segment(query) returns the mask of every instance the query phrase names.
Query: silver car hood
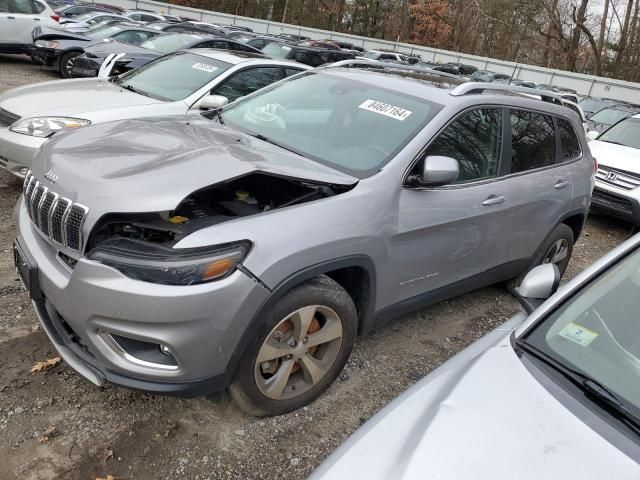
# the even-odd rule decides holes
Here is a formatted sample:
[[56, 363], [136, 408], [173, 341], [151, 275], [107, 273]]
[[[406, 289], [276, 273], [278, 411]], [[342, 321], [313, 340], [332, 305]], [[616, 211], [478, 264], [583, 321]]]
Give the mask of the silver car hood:
[[589, 147], [593, 156], [597, 159], [598, 163], [605, 166], [634, 173], [640, 173], [640, 149], [615, 144], [596, 140], [589, 141]]
[[76, 79], [53, 81], [24, 86], [10, 91], [0, 96], [0, 107], [23, 118], [46, 115], [55, 116], [76, 116], [92, 120], [90, 112], [99, 111], [109, 111], [119, 108], [128, 109], [141, 105], [167, 104], [166, 102], [141, 95], [124, 89], [109, 81], [100, 79]]
[[[111, 212], [154, 212], [174, 209], [186, 196], [198, 189], [257, 171], [325, 183], [349, 185], [356, 183], [357, 179], [239, 132], [221, 126], [216, 122], [196, 114], [179, 116], [124, 120], [99, 124], [55, 136], [41, 147], [32, 163], [32, 170], [38, 180], [57, 193], [89, 207], [89, 216], [85, 225], [90, 226], [103, 214]], [[46, 171], [49, 178], [57, 178], [55, 184], [43, 179]]]
[[510, 332], [521, 320], [515, 323], [514, 318], [500, 330], [494, 331], [458, 355], [404, 393], [363, 426], [315, 471], [309, 480], [340, 480], [364, 477], [368, 480], [459, 480], [463, 479], [484, 480], [574, 479], [589, 480], [640, 478], [640, 466], [577, 418], [536, 381], [518, 358], [510, 344]]

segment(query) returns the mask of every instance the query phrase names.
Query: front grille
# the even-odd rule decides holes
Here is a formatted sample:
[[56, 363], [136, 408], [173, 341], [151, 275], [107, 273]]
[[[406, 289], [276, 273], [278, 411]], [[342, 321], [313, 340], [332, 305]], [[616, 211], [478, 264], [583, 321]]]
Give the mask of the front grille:
[[80, 252], [83, 246], [82, 227], [88, 212], [87, 207], [76, 203], [53, 192], [36, 180], [32, 173], [28, 172], [25, 178], [24, 187], [24, 196], [27, 209], [32, 222], [43, 234], [58, 244]]
[[597, 188], [593, 190], [592, 201], [596, 206], [602, 206], [626, 215], [633, 215], [633, 207], [631, 201]]
[[8, 111], [1, 108], [0, 109], [0, 126], [7, 127], [8, 127], [20, 119], [21, 117]]
[[599, 166], [596, 176], [597, 180], [607, 184], [612, 185], [625, 190], [632, 190], [640, 186], [640, 175], [633, 173], [615, 169], [604, 166]]

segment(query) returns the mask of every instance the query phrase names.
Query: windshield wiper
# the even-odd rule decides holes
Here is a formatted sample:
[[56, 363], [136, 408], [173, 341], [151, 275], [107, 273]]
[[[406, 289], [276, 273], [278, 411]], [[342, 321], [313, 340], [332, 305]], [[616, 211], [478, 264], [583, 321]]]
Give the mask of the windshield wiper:
[[585, 374], [568, 367], [546, 353], [522, 339], [519, 339], [515, 342], [520, 349], [540, 360], [560, 373], [567, 378], [587, 394], [595, 401], [603, 405], [617, 418], [621, 420], [631, 428], [640, 434], [640, 418], [635, 414], [612, 392], [606, 387], [596, 380]]
[[599, 140], [607, 143], [617, 144], [615, 145], [627, 146], [622, 143], [614, 141], [608, 140]]
[[144, 96], [150, 97], [150, 95], [149, 94], [130, 85], [127, 85], [119, 84], [120, 87], [124, 89], [128, 90], [132, 92], [140, 94]]
[[266, 142], [283, 149], [293, 153], [297, 155], [301, 155], [299, 153], [292, 149], [282, 145], [276, 142], [261, 134], [249, 134], [249, 135], [262, 141]]

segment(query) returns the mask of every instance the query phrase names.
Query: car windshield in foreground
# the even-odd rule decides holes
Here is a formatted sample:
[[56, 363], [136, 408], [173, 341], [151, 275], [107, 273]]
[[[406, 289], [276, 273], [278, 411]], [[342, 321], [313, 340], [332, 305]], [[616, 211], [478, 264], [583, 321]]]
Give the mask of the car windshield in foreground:
[[168, 35], [163, 35], [155, 37], [140, 44], [140, 47], [150, 49], [162, 53], [171, 53], [188, 46], [198, 39], [204, 39], [204, 37], [193, 34], [170, 34]]
[[532, 346], [582, 379], [581, 383], [590, 394], [603, 394], [608, 398], [607, 406], [619, 406], [621, 411], [625, 410], [637, 420], [640, 415], [640, 325], [637, 316], [640, 287], [640, 251], [636, 251], [608, 270], [534, 328], [524, 339], [525, 345]]
[[224, 109], [222, 116], [223, 122], [237, 129], [329, 166], [362, 178], [374, 174], [388, 161], [435, 116], [442, 106], [404, 93], [361, 82], [352, 78], [352, 72], [321, 72], [302, 75], [263, 91]]
[[640, 149], [640, 118], [628, 118], [613, 126], [598, 137], [599, 141], [614, 143], [633, 148]]
[[180, 52], [149, 63], [121, 77], [117, 82], [122, 87], [141, 94], [164, 100], [176, 101], [185, 99], [228, 69], [231, 65], [225, 62], [187, 52]]
[[596, 123], [601, 123], [607, 125], [611, 125], [621, 120], [630, 116], [630, 113], [625, 111], [611, 108], [606, 108], [592, 116], [590, 120]]
[[106, 38], [119, 32], [123, 30], [123, 27], [110, 25], [104, 26], [102, 25], [98, 28], [92, 29], [84, 33], [84, 35], [92, 39], [97, 39]]

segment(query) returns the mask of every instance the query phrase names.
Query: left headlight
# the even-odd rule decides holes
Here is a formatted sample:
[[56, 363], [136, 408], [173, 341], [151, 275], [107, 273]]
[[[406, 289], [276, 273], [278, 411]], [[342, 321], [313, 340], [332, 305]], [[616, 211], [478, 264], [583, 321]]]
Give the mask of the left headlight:
[[10, 127], [10, 131], [31, 136], [45, 138], [61, 130], [79, 128], [87, 126], [91, 124], [90, 120], [76, 118], [64, 117], [33, 117], [20, 120]]
[[35, 47], [43, 48], [54, 49], [55, 49], [59, 46], [59, 42], [54, 41], [38, 40], [34, 43]]
[[133, 239], [120, 238], [105, 241], [100, 244], [89, 253], [88, 258], [112, 267], [129, 277], [137, 280], [168, 285], [193, 285], [221, 279], [233, 273], [246, 256], [251, 248], [250, 242], [241, 242], [196, 249], [178, 250]]

